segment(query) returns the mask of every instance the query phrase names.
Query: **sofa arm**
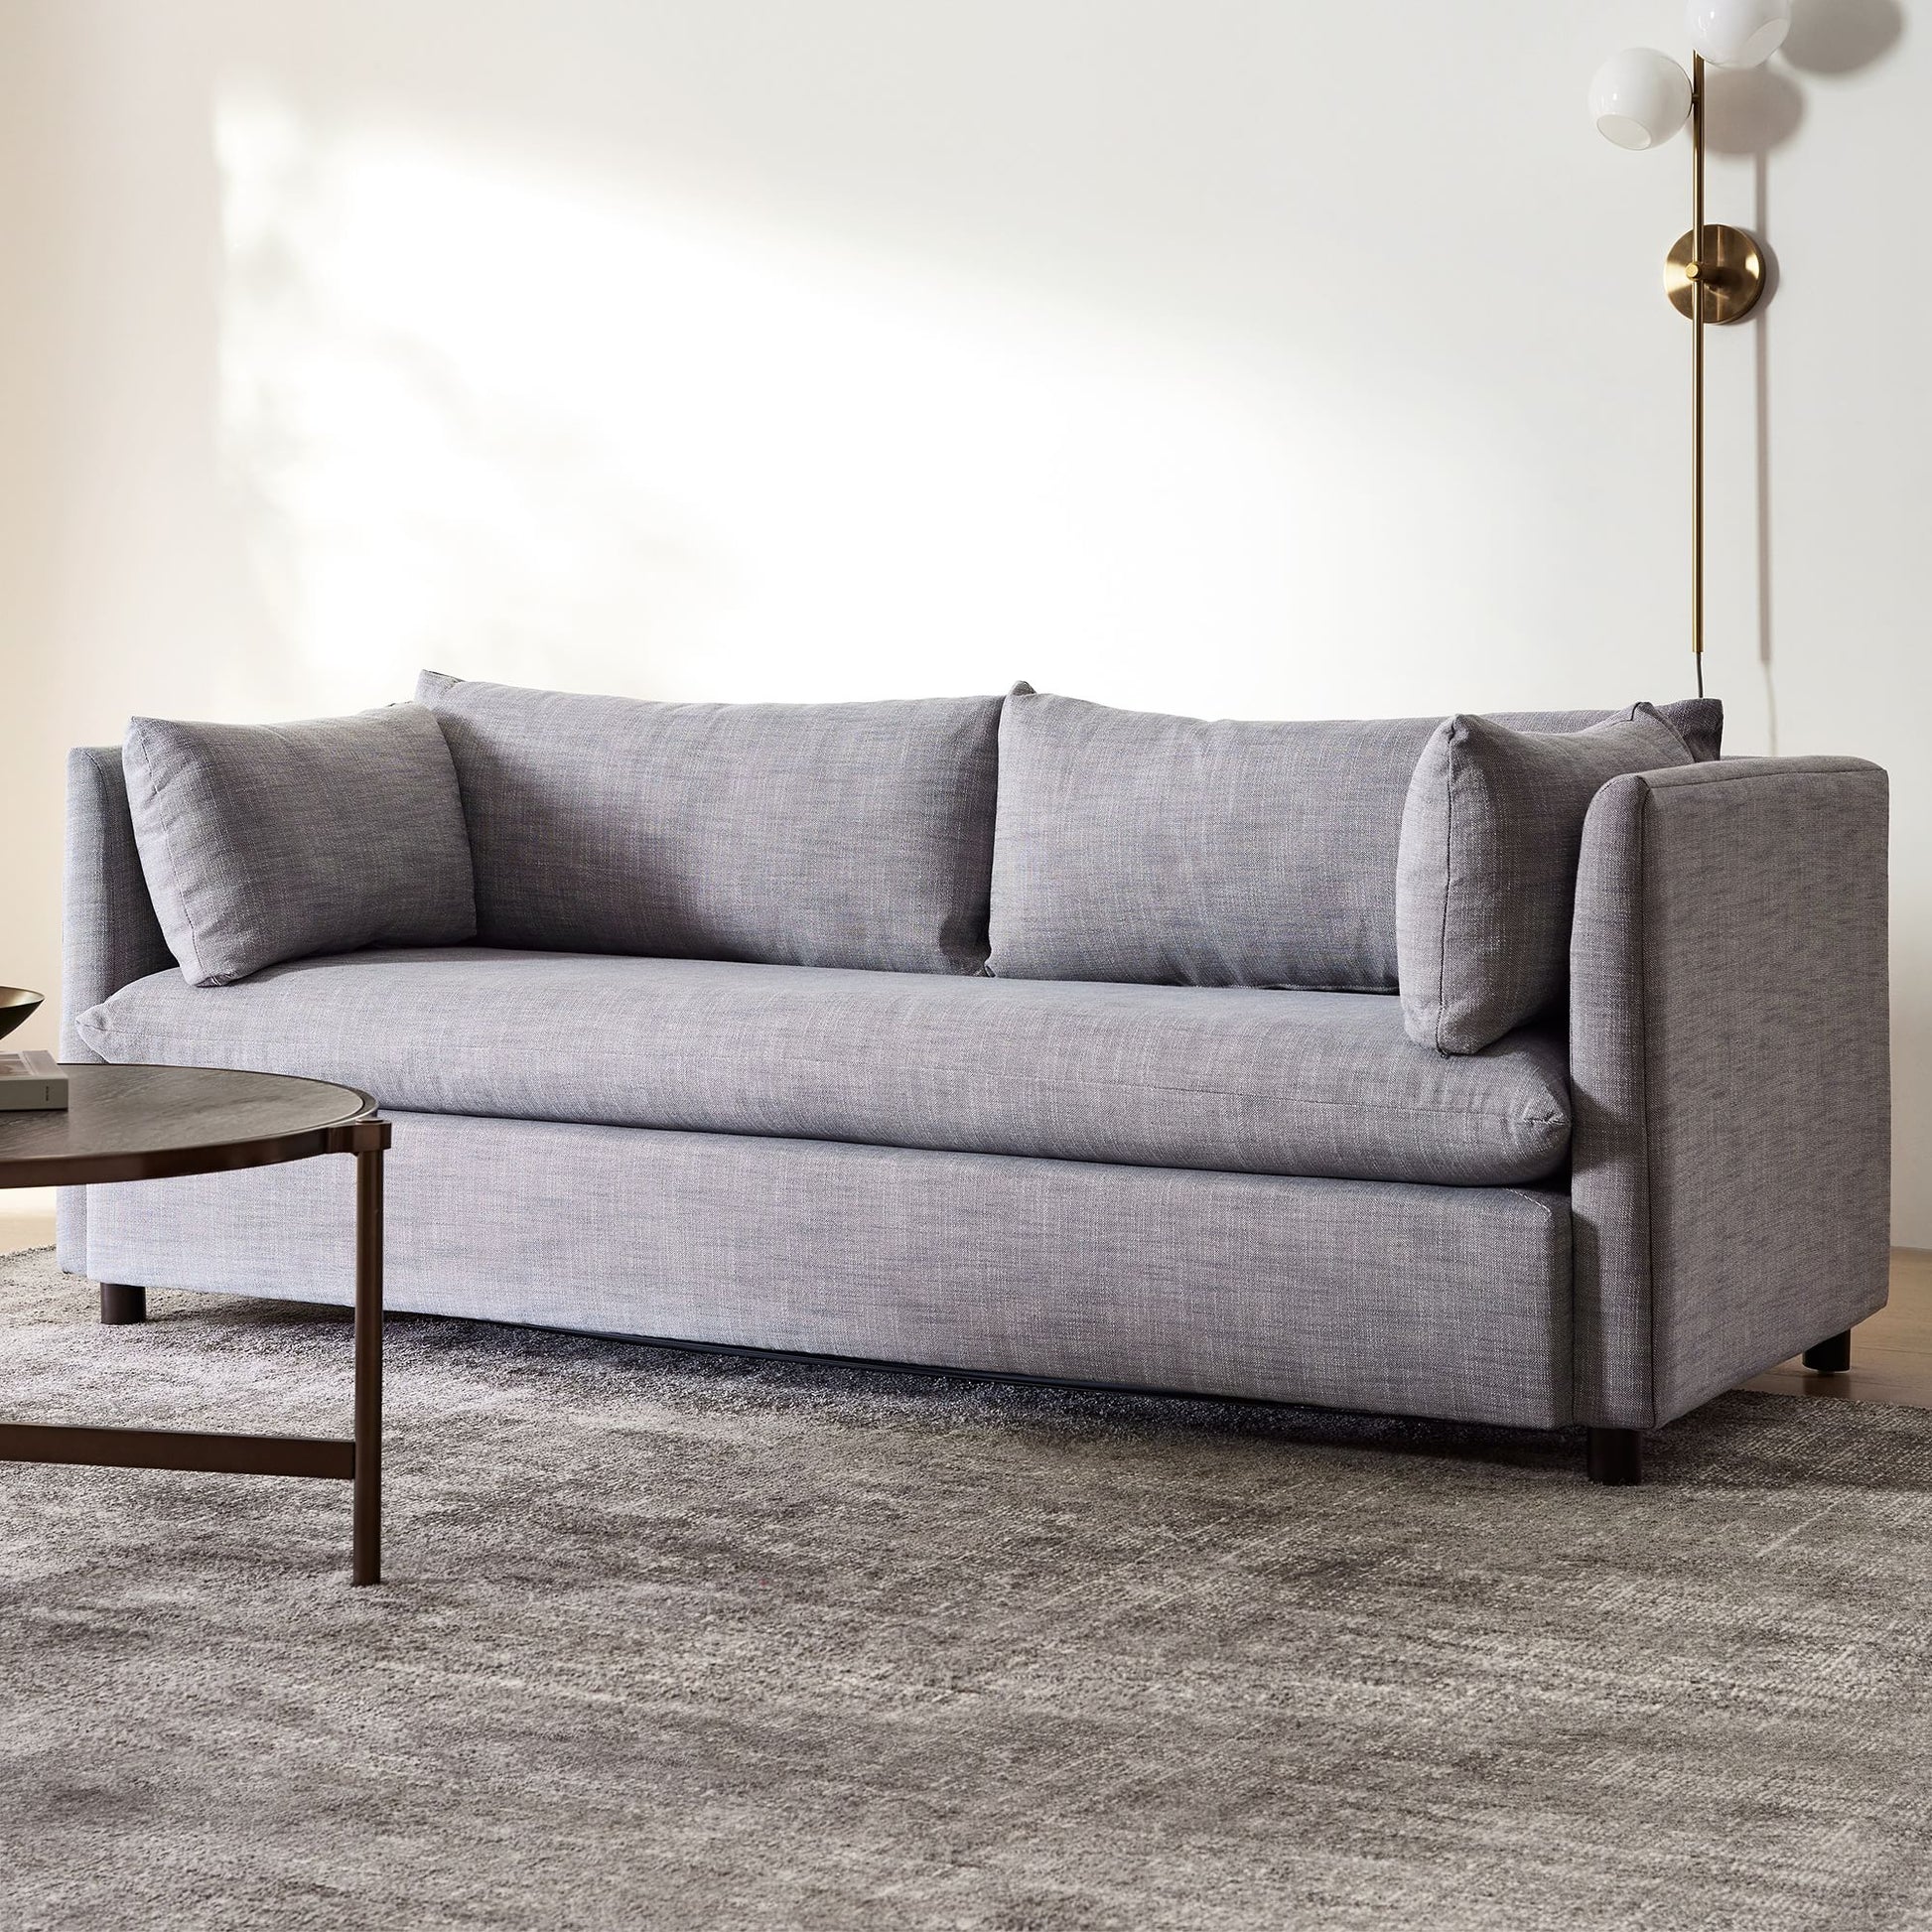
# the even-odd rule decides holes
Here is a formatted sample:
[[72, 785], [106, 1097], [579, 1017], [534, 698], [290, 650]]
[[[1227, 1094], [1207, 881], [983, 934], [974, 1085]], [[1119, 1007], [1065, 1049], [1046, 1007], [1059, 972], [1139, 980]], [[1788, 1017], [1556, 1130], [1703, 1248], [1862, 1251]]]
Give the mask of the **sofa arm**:
[[63, 961], [62, 1058], [71, 1061], [91, 1061], [99, 1058], [80, 1038], [73, 1025], [79, 1016], [124, 986], [175, 963], [155, 915], [138, 856], [119, 748], [79, 748], [69, 753]]
[[1886, 928], [1888, 785], [1884, 770], [1858, 759], [1734, 759], [1612, 779], [1593, 800], [1584, 835], [1571, 954], [1576, 1419], [1601, 1427], [1654, 1427], [1864, 1317], [1886, 1301], [1889, 1199], [1889, 1097]]

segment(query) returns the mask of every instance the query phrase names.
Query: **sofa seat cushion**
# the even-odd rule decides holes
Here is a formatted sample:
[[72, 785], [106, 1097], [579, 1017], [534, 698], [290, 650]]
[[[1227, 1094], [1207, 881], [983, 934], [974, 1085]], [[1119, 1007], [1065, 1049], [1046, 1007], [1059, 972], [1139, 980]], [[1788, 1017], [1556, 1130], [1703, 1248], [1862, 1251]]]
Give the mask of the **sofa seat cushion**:
[[394, 1110], [837, 1140], [893, 1146], [1291, 1175], [1503, 1185], [1544, 1177], [1564, 1160], [1571, 1126], [1563, 1046], [1549, 1035], [1522, 1032], [1473, 1056], [1447, 1057], [1408, 1039], [1396, 996], [984, 979], [720, 962], [448, 948], [360, 953], [278, 966], [234, 986], [196, 989], [169, 972], [135, 982], [77, 1020], [82, 1040], [109, 1061], [211, 1064], [304, 1074], [358, 1086]]

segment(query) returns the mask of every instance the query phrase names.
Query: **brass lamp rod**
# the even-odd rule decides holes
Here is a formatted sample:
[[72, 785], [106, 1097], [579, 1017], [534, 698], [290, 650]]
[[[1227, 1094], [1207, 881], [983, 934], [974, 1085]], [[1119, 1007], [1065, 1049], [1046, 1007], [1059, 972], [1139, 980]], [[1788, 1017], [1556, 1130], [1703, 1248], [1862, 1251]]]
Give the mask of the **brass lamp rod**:
[[1692, 226], [1673, 246], [1666, 260], [1664, 283], [1669, 300], [1693, 325], [1692, 419], [1692, 644], [1699, 696], [1704, 691], [1706, 327], [1738, 323], [1751, 313], [1764, 287], [1764, 261], [1755, 239], [1742, 229], [1705, 221], [1707, 68], [1703, 57], [1693, 55], [1690, 116], [1693, 154]]
[[1686, 267], [1691, 283], [1693, 313], [1692, 540], [1692, 638], [1698, 697], [1704, 696], [1703, 664], [1704, 626], [1705, 383], [1705, 223], [1704, 218], [1706, 82], [1703, 55], [1694, 53], [1692, 72], [1693, 216], [1692, 229], [1692, 260]]
[[[1739, 227], [1706, 220], [1707, 104], [1708, 68], [1703, 54], [1693, 51], [1687, 103], [1683, 69], [1655, 50], [1632, 50], [1605, 63], [1592, 82], [1591, 99], [1600, 130], [1620, 145], [1643, 148], [1671, 138], [1681, 126], [1688, 106], [1692, 151], [1692, 226], [1672, 244], [1664, 263], [1664, 291], [1671, 305], [1693, 325], [1691, 636], [1698, 695], [1704, 694], [1706, 435], [1706, 328], [1732, 325], [1749, 317], [1764, 290], [1766, 260], [1753, 236]], [[1756, 8], [1775, 29], [1784, 17], [1783, 4], [1759, 0]], [[1769, 50], [1760, 34], [1740, 52], [1760, 62]]]

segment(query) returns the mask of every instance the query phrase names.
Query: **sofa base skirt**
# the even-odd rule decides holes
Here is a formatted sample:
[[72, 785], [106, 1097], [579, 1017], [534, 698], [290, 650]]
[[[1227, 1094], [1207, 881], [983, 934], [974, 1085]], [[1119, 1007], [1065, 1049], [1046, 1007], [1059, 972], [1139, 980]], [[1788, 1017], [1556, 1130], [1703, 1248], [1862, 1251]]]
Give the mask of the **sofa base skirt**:
[[[1289, 1178], [621, 1128], [402, 1114], [387, 1163], [386, 1303], [393, 1310], [671, 1340], [1543, 1428], [1571, 1420], [1570, 1228], [1566, 1196], [1553, 1191]], [[235, 1173], [64, 1190], [62, 1262], [71, 1272], [142, 1286], [347, 1304], [352, 1280], [352, 1162], [328, 1159]]]

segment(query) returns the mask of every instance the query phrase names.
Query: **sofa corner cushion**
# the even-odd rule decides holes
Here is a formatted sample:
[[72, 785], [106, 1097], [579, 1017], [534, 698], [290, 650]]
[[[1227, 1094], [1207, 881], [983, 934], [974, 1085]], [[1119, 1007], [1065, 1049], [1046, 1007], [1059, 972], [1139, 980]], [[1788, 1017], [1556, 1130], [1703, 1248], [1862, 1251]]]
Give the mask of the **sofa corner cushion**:
[[1651, 706], [1640, 703], [1624, 717], [1569, 733], [1519, 732], [1487, 719], [1459, 715], [1445, 722], [1425, 745], [1411, 779], [1402, 824], [1395, 899], [1404, 1023], [1411, 1039], [1449, 1054], [1475, 1053], [1546, 1010], [1564, 990], [1582, 831], [1590, 803], [1603, 782], [1620, 775], [1694, 761], [1678, 731]]
[[423, 672], [417, 695], [443, 722], [455, 760], [475, 857], [480, 935], [500, 946], [937, 973], [976, 973], [985, 960], [1000, 701], [998, 696], [822, 704], [673, 703], [529, 689]]
[[156, 917], [185, 978], [199, 986], [226, 985], [281, 961], [382, 945], [428, 946], [466, 943], [477, 932], [471, 854], [451, 753], [434, 715], [410, 702], [345, 718], [252, 726], [133, 718], [121, 752], [135, 838]]
[[1714, 698], [1694, 698], [1656, 706], [1657, 712], [1677, 733], [1695, 762], [1717, 761], [1721, 759], [1725, 709], [1721, 700]]

